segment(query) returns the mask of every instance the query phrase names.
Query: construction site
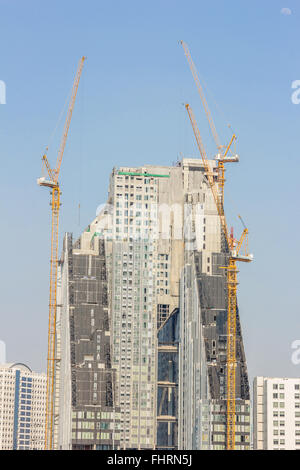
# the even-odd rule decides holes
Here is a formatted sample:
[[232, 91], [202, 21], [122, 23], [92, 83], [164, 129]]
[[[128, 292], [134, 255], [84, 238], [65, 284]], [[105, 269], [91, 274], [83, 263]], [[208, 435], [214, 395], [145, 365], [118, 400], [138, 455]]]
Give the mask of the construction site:
[[[76, 240], [71, 233], [61, 234], [59, 228], [60, 207], [63, 202], [60, 183], [63, 158], [81, 76], [86, 65], [85, 56], [80, 59], [74, 82], [55, 169], [49, 163], [46, 152], [41, 160], [46, 174], [38, 179], [38, 184], [51, 190], [51, 237], [45, 435], [45, 450], [128, 450], [132, 449], [191, 450], [250, 450], [250, 392], [237, 297], [238, 292], [238, 266], [254, 260], [248, 249], [248, 229], [239, 214], [242, 229], [239, 238], [235, 238], [233, 229], [228, 228], [225, 211], [226, 190], [225, 169], [228, 163], [238, 164], [240, 158], [235, 152], [236, 134], [225, 144], [221, 143], [194, 63], [187, 44], [181, 41], [180, 46], [186, 58], [200, 98], [195, 105], [204, 111], [215, 145], [215, 155], [209, 158], [190, 103], [185, 103], [186, 119], [190, 122], [199, 154], [191, 158], [182, 158], [171, 166], [146, 164], [113, 167], [108, 183], [107, 203]], [[61, 252], [58, 244], [63, 240]]]

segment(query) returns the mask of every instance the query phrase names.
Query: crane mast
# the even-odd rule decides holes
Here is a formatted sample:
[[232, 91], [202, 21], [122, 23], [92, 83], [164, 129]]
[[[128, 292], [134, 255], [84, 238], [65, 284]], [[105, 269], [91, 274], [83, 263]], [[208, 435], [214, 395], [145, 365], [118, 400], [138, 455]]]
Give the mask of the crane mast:
[[49, 179], [42, 177], [37, 180], [38, 185], [50, 188], [51, 192], [51, 241], [50, 274], [49, 306], [48, 329], [47, 369], [46, 407], [45, 434], [45, 450], [52, 450], [54, 445], [54, 426], [55, 414], [54, 405], [55, 383], [55, 364], [57, 360], [55, 356], [56, 344], [56, 328], [57, 306], [57, 285], [58, 263], [58, 247], [59, 225], [59, 216], [61, 192], [58, 180], [63, 156], [69, 129], [77, 92], [85, 57], [81, 57], [79, 63], [73, 86], [62, 138], [59, 150], [55, 169], [51, 169], [45, 152], [42, 158], [43, 165], [47, 171]]
[[[207, 159], [201, 136], [192, 110], [188, 103], [186, 109], [188, 113], [193, 129], [198, 148], [202, 159], [205, 171], [216, 205], [221, 224], [222, 231], [226, 242], [229, 253], [229, 258], [228, 265], [224, 268], [227, 272], [227, 368], [226, 385], [227, 389], [226, 444], [227, 450], [235, 450], [235, 411], [236, 389], [236, 338], [237, 288], [238, 283], [237, 278], [237, 261], [246, 262], [252, 261], [253, 256], [248, 253], [248, 230], [245, 226], [239, 241], [237, 242], [233, 237], [229, 235], [224, 210], [223, 202], [221, 201], [218, 193], [217, 184], [214, 179], [212, 170]], [[245, 241], [245, 254], [241, 256], [240, 249]]]

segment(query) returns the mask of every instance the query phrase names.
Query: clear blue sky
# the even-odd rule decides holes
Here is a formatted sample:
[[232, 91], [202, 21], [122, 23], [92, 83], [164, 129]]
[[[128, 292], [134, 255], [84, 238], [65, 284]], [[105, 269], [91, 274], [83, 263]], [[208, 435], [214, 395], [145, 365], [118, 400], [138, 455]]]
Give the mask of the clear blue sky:
[[[1, 205], [1, 255], [0, 338], [7, 343], [7, 359], [26, 362], [37, 370], [45, 369], [47, 335], [50, 213], [48, 192], [37, 186], [36, 179], [40, 175], [42, 155], [70, 89], [80, 55], [88, 56], [80, 86], [61, 172], [62, 202], [60, 233], [72, 230], [76, 236], [94, 217], [97, 206], [106, 200], [109, 174], [114, 165], [137, 165], [147, 163], [170, 165], [181, 154], [188, 157], [198, 155], [188, 120], [182, 103], [189, 102], [193, 107], [209, 153], [213, 151], [213, 144], [191, 74], [178, 40], [183, 39], [188, 43], [200, 75], [207, 85], [207, 96], [219, 133], [225, 141], [231, 136], [225, 127], [229, 121], [237, 134], [241, 164], [228, 168], [226, 196], [228, 214], [239, 232], [242, 228], [234, 214], [241, 213], [250, 229], [250, 245], [256, 259], [252, 266], [241, 266], [239, 300], [244, 339], [250, 375], [300, 376], [300, 366], [292, 365], [290, 344], [300, 338], [299, 317], [299, 189], [300, 107], [291, 103], [291, 82], [300, 78], [300, 4], [296, 0], [243, 2], [239, 0], [183, 1], [170, 0], [132, 1], [71, 0], [42, 2], [37, 0], [0, 0], [0, 79], [7, 84], [7, 105], [0, 105]], [[62, 126], [49, 152], [49, 157], [54, 164]], [[280, 14], [283, 7], [291, 8], [292, 14], [287, 16]], [[80, 225], [78, 218], [78, 202], [81, 206]]]

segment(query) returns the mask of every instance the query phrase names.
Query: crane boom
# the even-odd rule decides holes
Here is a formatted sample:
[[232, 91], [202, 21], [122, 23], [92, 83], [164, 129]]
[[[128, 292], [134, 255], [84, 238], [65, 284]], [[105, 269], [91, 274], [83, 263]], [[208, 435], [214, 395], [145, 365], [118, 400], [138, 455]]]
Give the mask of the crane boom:
[[54, 405], [55, 383], [55, 365], [57, 358], [55, 357], [56, 347], [56, 328], [57, 306], [57, 293], [58, 251], [59, 221], [60, 199], [61, 193], [58, 180], [64, 151], [69, 129], [76, 96], [85, 58], [83, 56], [80, 60], [75, 78], [63, 133], [61, 143], [58, 154], [56, 166], [54, 170], [51, 168], [46, 155], [44, 154], [42, 160], [48, 172], [49, 180], [44, 177], [38, 179], [38, 185], [51, 188], [51, 210], [52, 214], [51, 225], [51, 242], [50, 275], [49, 306], [48, 333], [47, 368], [46, 408], [45, 431], [45, 450], [52, 450], [54, 446], [54, 428], [55, 414]]
[[[245, 227], [236, 248], [234, 239], [229, 236], [223, 204], [218, 192], [211, 168], [208, 162], [200, 133], [191, 107], [187, 103], [186, 107], [193, 129], [198, 147], [203, 163], [208, 181], [213, 194], [221, 224], [222, 229], [227, 245], [227, 249], [229, 252], [229, 258], [228, 265], [223, 268], [227, 270], [227, 365], [226, 370], [227, 380], [226, 384], [227, 394], [226, 427], [226, 446], [227, 450], [235, 450], [235, 411], [236, 389], [236, 326], [237, 298], [237, 270], [236, 261], [251, 262], [253, 257], [247, 253], [248, 242], [247, 244], [248, 229]], [[246, 253], [242, 257], [239, 253], [244, 240], [246, 240]]]
[[201, 157], [204, 165], [205, 171], [217, 208], [218, 213], [220, 218], [222, 227], [225, 237], [226, 241], [228, 241], [228, 230], [225, 217], [224, 211], [223, 204], [218, 192], [217, 186], [215, 183], [213, 173], [208, 161], [202, 140], [192, 109], [188, 103], [185, 106], [189, 116], [193, 129], [195, 137]]
[[210, 128], [218, 150], [221, 150], [222, 148], [214, 122], [205, 97], [204, 92], [199, 79], [198, 75], [197, 70], [193, 61], [188, 47], [186, 43], [181, 40], [180, 42], [183, 48], [191, 70], [194, 80], [196, 84], [205, 113], [209, 123]]
[[69, 129], [76, 97], [79, 83], [85, 59], [84, 55], [80, 60], [77, 71], [72, 90], [71, 98], [70, 101], [67, 116], [65, 123], [63, 134], [60, 147], [57, 158], [55, 173], [55, 182], [59, 181], [58, 180], [60, 170], [64, 151], [67, 139]]
[[228, 145], [226, 146], [221, 145], [220, 141], [212, 116], [206, 100], [204, 92], [198, 76], [197, 70], [195, 65], [192, 59], [189, 49], [187, 45], [184, 41], [180, 41], [183, 48], [195, 82], [211, 131], [217, 148], [217, 154], [215, 158], [218, 162], [218, 190], [221, 202], [224, 202], [225, 169], [224, 163], [233, 162], [238, 162], [239, 160], [238, 155], [227, 155], [233, 143], [236, 139], [236, 135], [234, 133]]

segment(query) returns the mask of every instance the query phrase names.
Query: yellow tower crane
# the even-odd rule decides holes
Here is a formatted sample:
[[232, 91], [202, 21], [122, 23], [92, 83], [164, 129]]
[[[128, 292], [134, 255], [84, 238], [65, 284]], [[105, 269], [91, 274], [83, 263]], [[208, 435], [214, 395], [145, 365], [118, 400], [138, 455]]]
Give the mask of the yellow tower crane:
[[[249, 262], [253, 260], [253, 256], [248, 253], [248, 230], [245, 225], [241, 237], [237, 243], [233, 236], [229, 235], [222, 201], [220, 200], [217, 185], [214, 179], [213, 170], [208, 161], [200, 133], [192, 110], [188, 103], [186, 109], [188, 113], [193, 129], [199, 151], [202, 158], [206, 176], [214, 198], [221, 223], [221, 227], [223, 232], [229, 253], [229, 257], [228, 266], [224, 267], [227, 271], [227, 290], [228, 294], [227, 315], [227, 406], [226, 433], [226, 446], [227, 450], [235, 450], [235, 411], [236, 389], [236, 318], [237, 306], [236, 302], [237, 294], [237, 261], [242, 262]], [[245, 251], [244, 255], [239, 253], [244, 242], [245, 247]]]
[[66, 143], [74, 106], [79, 83], [84, 63], [86, 57], [82, 57], [79, 62], [77, 71], [73, 85], [69, 106], [63, 132], [61, 143], [59, 150], [55, 169], [51, 169], [45, 152], [42, 158], [43, 165], [46, 169], [48, 174], [48, 178], [42, 177], [36, 181], [41, 186], [47, 187], [51, 189], [51, 207], [52, 213], [51, 236], [50, 280], [49, 307], [48, 332], [47, 369], [46, 409], [45, 430], [45, 450], [53, 450], [54, 424], [54, 417], [55, 365], [56, 327], [57, 295], [58, 248], [59, 218], [61, 192], [58, 181], [61, 165]]
[[218, 180], [219, 198], [222, 204], [224, 201], [224, 195], [225, 173], [225, 168], [224, 163], [233, 162], [239, 162], [239, 157], [237, 154], [233, 154], [229, 153], [232, 145], [236, 140], [236, 136], [237, 135], [233, 134], [231, 140], [227, 146], [221, 145], [220, 141], [212, 116], [205, 97], [204, 91], [199, 79], [196, 67], [192, 59], [189, 49], [187, 45], [184, 41], [180, 41], [189, 65], [201, 100], [213, 137], [217, 148], [217, 154], [215, 158], [218, 163]]

